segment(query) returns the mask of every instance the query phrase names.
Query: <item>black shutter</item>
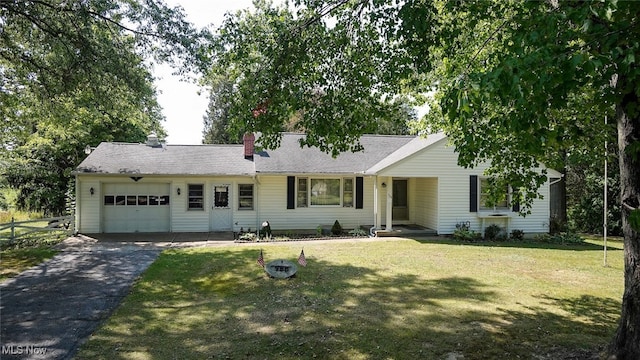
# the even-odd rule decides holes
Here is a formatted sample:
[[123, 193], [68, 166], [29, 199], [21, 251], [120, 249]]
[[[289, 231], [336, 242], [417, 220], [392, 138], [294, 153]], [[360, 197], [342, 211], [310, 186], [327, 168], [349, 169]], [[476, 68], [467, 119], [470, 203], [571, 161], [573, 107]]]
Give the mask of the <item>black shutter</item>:
[[294, 209], [295, 207], [295, 176], [288, 176], [287, 179], [287, 209]]
[[355, 199], [355, 205], [356, 209], [363, 209], [363, 177], [356, 177], [356, 181], [355, 192], [356, 190]]
[[470, 178], [469, 201], [470, 199], [470, 212], [477, 212], [478, 210], [478, 176], [476, 175], [471, 175]]
[[[519, 212], [520, 210], [520, 204], [517, 200], [513, 202], [512, 207], [512, 211], [515, 212]], [[514, 191], [512, 196], [516, 198], [517, 199], [519, 198], [518, 193], [517, 191]]]

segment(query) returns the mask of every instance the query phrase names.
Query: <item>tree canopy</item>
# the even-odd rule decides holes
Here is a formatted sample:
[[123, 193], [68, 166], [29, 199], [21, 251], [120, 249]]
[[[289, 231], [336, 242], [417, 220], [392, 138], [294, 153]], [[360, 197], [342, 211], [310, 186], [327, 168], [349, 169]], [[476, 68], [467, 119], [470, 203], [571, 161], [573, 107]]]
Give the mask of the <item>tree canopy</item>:
[[387, 42], [380, 40], [374, 22], [363, 22], [347, 13], [331, 28], [323, 16], [337, 5], [331, 4], [319, 10], [312, 7], [302, 8], [295, 14], [285, 6], [274, 7], [271, 3], [261, 0], [254, 2], [255, 11], [242, 11], [227, 17], [214, 40], [213, 65], [208, 74], [211, 84], [220, 79], [228, 79], [234, 86], [226, 103], [232, 131], [239, 134], [249, 131], [260, 131], [263, 135], [261, 140], [266, 147], [278, 146], [280, 132], [286, 129], [304, 131], [306, 135], [303, 145], [316, 146], [335, 155], [340, 152], [360, 149], [358, 139], [363, 133], [376, 133], [378, 121], [386, 120], [389, 128], [389, 121], [403, 122], [407, 118], [397, 119], [399, 107], [394, 101], [400, 87], [395, 82], [389, 81], [392, 57], [388, 57]]
[[619, 150], [622, 223], [625, 240], [625, 292], [620, 326], [610, 351], [619, 358], [640, 358], [640, 314], [640, 128], [638, 72], [637, 62], [639, 45], [638, 7], [635, 2], [609, 1], [439, 1], [296, 0], [294, 11], [256, 0], [256, 11], [229, 16], [215, 39], [216, 49], [211, 74], [229, 74], [235, 87], [231, 111], [241, 131], [260, 130], [267, 138], [267, 146], [277, 144], [277, 134], [290, 113], [301, 110], [300, 127], [308, 133], [306, 144], [333, 152], [358, 149], [357, 138], [372, 129], [386, 102], [403, 92], [418, 100], [434, 92], [430, 114], [415, 126], [424, 133], [443, 130], [458, 153], [460, 166], [472, 167], [490, 160], [487, 175], [495, 179], [495, 197], [507, 184], [519, 190], [513, 201], [519, 201], [524, 212], [538, 196], [538, 189], [547, 181], [547, 175], [537, 169], [539, 164], [562, 165], [568, 155], [601, 150], [605, 139], [616, 143], [612, 128], [617, 128]]
[[202, 46], [208, 33], [196, 29], [184, 19], [184, 12], [179, 8], [169, 8], [161, 0], [92, 0], [84, 1], [38, 0], [30, 1], [0, 0], [0, 116], [2, 120], [0, 158], [3, 162], [2, 173], [9, 185], [19, 190], [18, 205], [23, 208], [54, 213], [64, 212], [64, 198], [69, 186], [70, 172], [82, 159], [85, 146], [95, 146], [102, 141], [142, 141], [151, 130], [163, 135], [161, 108], [158, 104], [150, 68], [154, 62], [168, 62], [177, 67], [179, 72], [199, 71], [206, 67], [207, 58]]

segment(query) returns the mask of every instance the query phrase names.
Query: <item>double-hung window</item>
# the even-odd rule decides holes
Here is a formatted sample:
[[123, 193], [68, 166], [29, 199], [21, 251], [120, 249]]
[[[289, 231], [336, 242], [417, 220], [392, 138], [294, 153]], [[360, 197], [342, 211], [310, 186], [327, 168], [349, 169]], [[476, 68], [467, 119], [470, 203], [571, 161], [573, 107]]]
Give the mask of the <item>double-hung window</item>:
[[188, 184], [188, 210], [204, 210], [204, 184]]
[[499, 196], [495, 203], [492, 201], [490, 192], [491, 180], [490, 178], [479, 178], [479, 206], [480, 210], [491, 211], [504, 210], [508, 210], [509, 198], [510, 194], [509, 187], [505, 188], [503, 193], [499, 194]]
[[239, 191], [238, 192], [239, 203], [238, 210], [254, 210], [254, 184], [238, 184]]
[[353, 207], [354, 203], [354, 190], [353, 179], [351, 178], [345, 178], [343, 181], [343, 207]]
[[298, 208], [307, 207], [308, 205], [308, 178], [302, 178], [302, 177], [297, 179], [297, 206]]

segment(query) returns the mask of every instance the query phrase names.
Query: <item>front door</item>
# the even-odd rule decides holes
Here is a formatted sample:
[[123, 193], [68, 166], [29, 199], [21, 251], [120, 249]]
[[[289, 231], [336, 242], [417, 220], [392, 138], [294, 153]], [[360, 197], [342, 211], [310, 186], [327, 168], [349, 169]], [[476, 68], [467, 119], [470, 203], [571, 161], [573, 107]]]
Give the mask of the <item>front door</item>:
[[222, 184], [213, 186], [213, 201], [211, 225], [211, 231], [227, 231], [232, 229], [231, 193], [231, 186], [227, 184]]
[[408, 180], [404, 179], [393, 179], [393, 208], [392, 217], [393, 221], [409, 221], [408, 195]]

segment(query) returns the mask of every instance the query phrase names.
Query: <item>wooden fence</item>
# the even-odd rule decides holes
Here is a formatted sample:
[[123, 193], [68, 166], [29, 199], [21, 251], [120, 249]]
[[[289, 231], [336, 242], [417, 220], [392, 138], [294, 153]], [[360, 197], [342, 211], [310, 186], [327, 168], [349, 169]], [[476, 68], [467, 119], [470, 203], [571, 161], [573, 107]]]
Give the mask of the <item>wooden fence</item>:
[[66, 232], [67, 235], [71, 235], [74, 231], [74, 218], [73, 214], [68, 216], [56, 217], [22, 221], [15, 221], [12, 217], [12, 221], [8, 223], [0, 224], [0, 242], [13, 242], [30, 237], [34, 237], [34, 234], [48, 232]]

